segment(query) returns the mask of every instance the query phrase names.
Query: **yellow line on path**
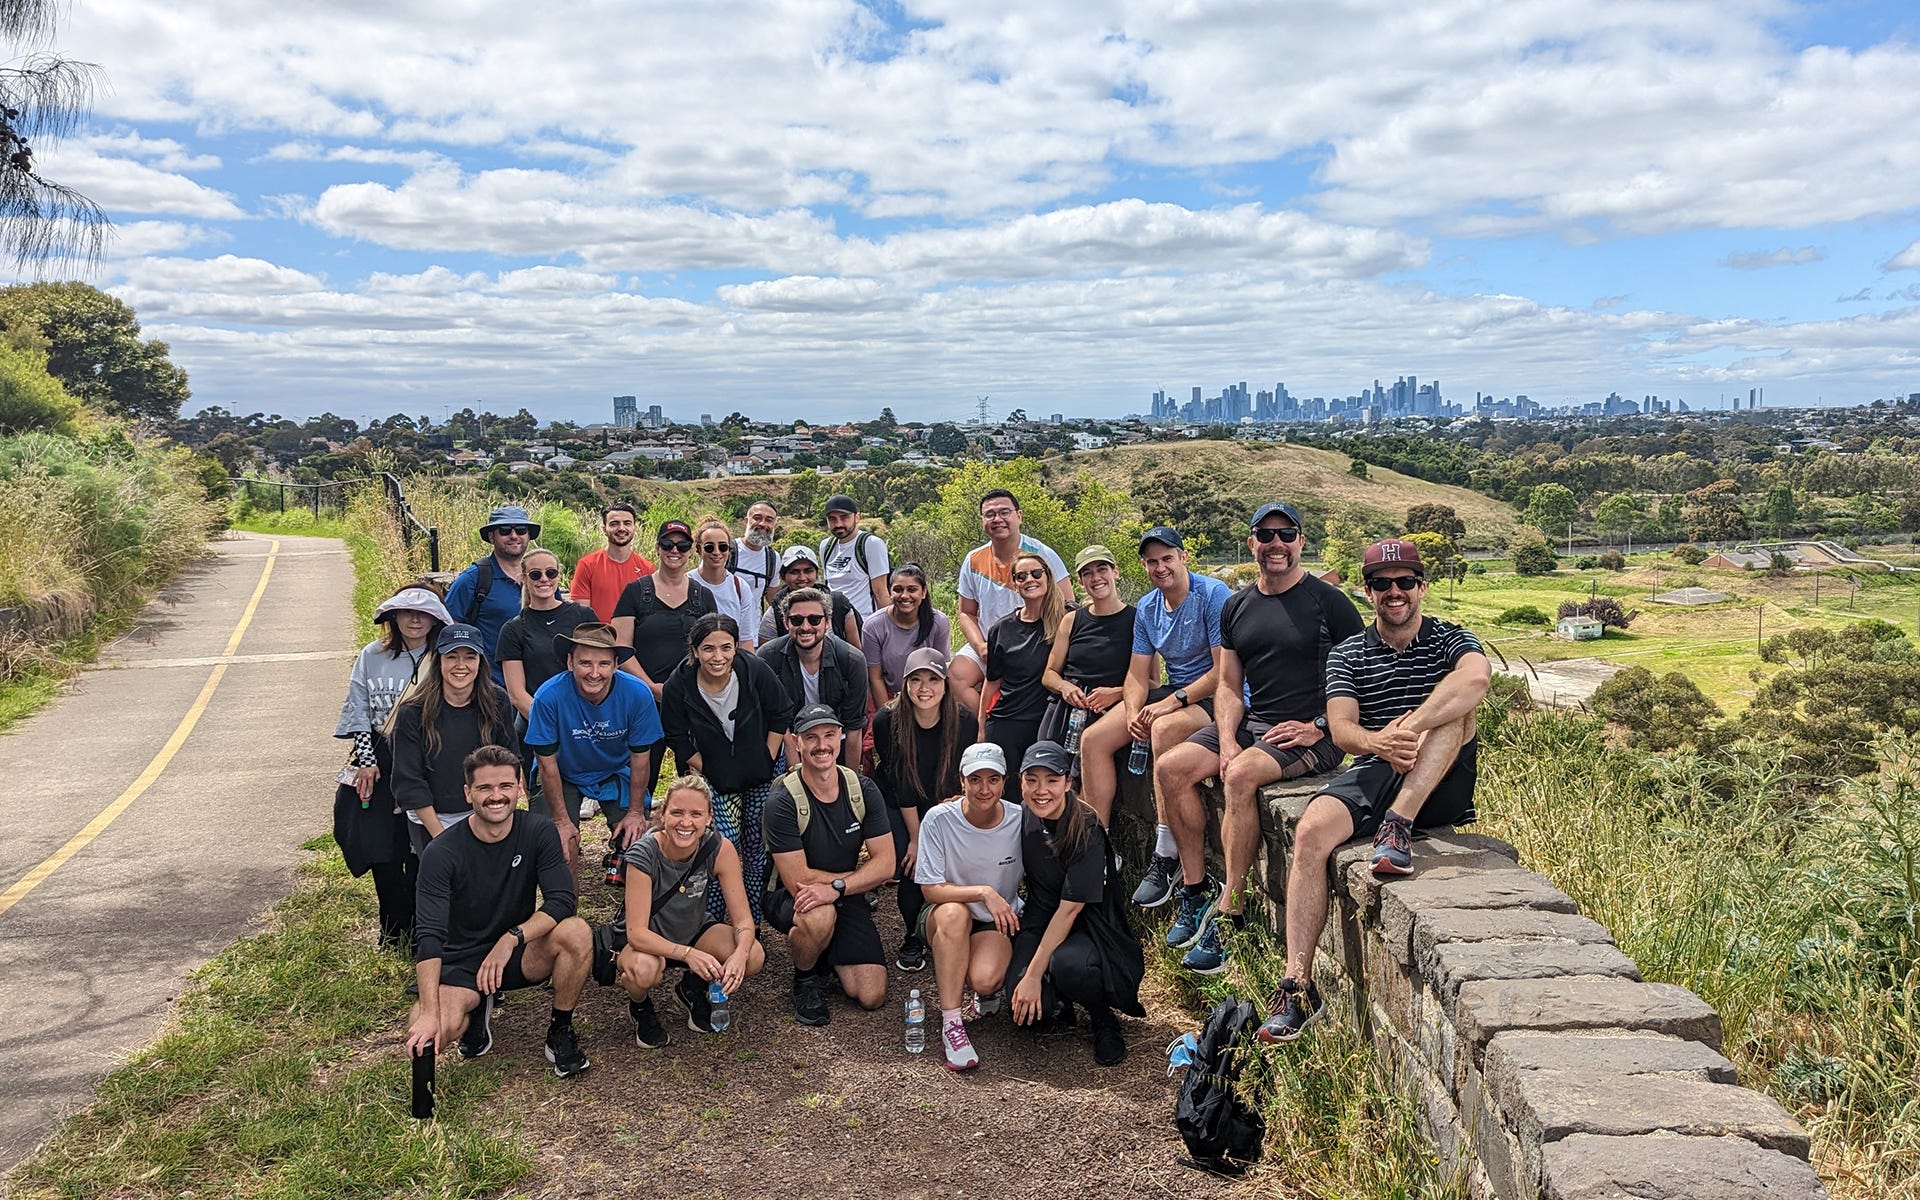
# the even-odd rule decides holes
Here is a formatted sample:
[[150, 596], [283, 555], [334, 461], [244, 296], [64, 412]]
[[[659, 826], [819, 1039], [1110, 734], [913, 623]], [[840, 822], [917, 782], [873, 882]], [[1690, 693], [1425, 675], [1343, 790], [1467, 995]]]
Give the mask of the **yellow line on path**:
[[[120, 795], [68, 841], [0, 895], [0, 916], [6, 913], [102, 833], [160, 777], [196, 727], [229, 667], [225, 662], [217, 665], [165, 744], [136, 779]], [[262, 574], [221, 656], [233, 656], [254, 616], [267, 587], [281, 542], [272, 541]]]

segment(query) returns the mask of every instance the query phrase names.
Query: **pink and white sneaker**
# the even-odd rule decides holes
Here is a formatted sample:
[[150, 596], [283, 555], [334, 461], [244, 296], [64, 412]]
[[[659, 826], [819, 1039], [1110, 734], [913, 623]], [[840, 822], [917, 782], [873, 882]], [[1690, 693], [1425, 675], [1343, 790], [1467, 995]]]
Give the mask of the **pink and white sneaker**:
[[943, 1036], [943, 1048], [947, 1068], [957, 1072], [970, 1070], [978, 1066], [980, 1060], [962, 1021], [952, 1021], [944, 1025]]

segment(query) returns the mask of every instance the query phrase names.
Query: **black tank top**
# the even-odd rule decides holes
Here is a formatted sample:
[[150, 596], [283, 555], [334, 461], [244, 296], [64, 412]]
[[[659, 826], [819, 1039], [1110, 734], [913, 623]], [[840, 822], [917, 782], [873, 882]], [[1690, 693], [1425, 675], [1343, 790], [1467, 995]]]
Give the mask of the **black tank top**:
[[1084, 688], [1121, 686], [1130, 662], [1136, 610], [1129, 604], [1117, 612], [1103, 617], [1094, 615], [1089, 608], [1082, 607], [1075, 612], [1063, 670], [1066, 679]]

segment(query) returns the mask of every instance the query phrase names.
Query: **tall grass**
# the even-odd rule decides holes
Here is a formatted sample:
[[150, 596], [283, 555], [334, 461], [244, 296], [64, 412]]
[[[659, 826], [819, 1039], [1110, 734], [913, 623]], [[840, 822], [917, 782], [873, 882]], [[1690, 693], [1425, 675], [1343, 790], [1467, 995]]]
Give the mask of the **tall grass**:
[[1526, 863], [1548, 875], [1611, 931], [1649, 979], [1686, 985], [1715, 1007], [1725, 1022], [1727, 1050], [1749, 1084], [1765, 1088], [1806, 1122], [1814, 1139], [1816, 1163], [1837, 1198], [1920, 1197], [1920, 884], [1920, 745], [1904, 736], [1885, 736], [1875, 749], [1883, 768], [1876, 777], [1823, 790], [1796, 774], [1784, 750], [1756, 740], [1717, 755], [1649, 755], [1609, 745], [1597, 720], [1562, 713], [1505, 721], [1482, 756], [1480, 803], [1485, 830], [1513, 841]]

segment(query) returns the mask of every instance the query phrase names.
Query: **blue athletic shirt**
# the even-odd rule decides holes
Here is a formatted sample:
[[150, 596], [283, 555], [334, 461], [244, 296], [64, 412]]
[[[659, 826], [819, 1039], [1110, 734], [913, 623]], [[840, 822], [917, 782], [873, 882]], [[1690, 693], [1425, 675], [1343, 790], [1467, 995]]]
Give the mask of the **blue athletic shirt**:
[[1167, 683], [1176, 688], [1188, 686], [1212, 668], [1211, 649], [1221, 644], [1221, 611], [1233, 592], [1227, 584], [1210, 576], [1189, 572], [1189, 593], [1178, 608], [1169, 613], [1160, 590], [1152, 589], [1137, 602], [1131, 653], [1138, 655], [1158, 653], [1166, 664]]
[[615, 672], [608, 697], [596, 706], [582, 698], [571, 674], [564, 671], [543, 683], [533, 696], [525, 741], [539, 754], [554, 754], [562, 781], [577, 787], [584, 796], [625, 807], [628, 803], [631, 752], [643, 751], [665, 738], [651, 690], [630, 673]]

